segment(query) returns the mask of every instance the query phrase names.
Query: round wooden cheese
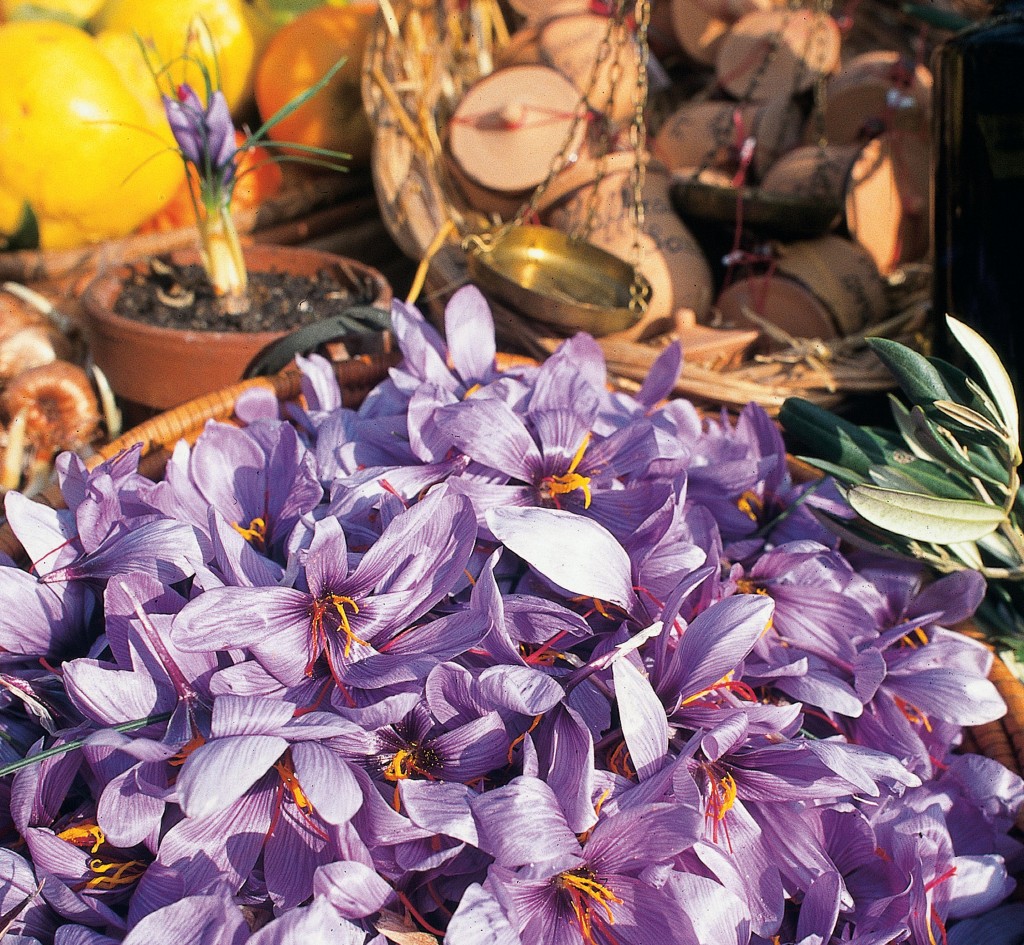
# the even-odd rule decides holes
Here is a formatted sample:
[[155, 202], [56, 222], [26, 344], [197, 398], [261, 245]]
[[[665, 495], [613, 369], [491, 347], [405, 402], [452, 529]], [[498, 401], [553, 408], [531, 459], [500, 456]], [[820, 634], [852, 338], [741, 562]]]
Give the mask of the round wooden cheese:
[[[580, 102], [580, 95], [571, 81], [555, 69], [542, 65], [519, 65], [500, 69], [481, 79], [472, 86], [457, 107], [448, 127], [448, 141], [452, 158], [461, 173], [474, 185], [505, 194], [517, 194], [535, 187], [545, 180], [554, 162], [562, 154]], [[568, 149], [570, 157], [578, 151], [586, 130], [586, 123], [580, 120]]]
[[654, 139], [651, 151], [673, 171], [684, 167], [713, 167], [736, 171], [739, 150], [745, 138], [752, 136], [756, 142], [752, 165], [754, 175], [761, 175], [782, 154], [798, 145], [802, 124], [802, 116], [799, 108], [786, 96], [763, 103], [686, 102], [665, 120]]
[[716, 74], [720, 85], [736, 99], [762, 101], [776, 97], [794, 95], [811, 89], [818, 78], [836, 72], [840, 63], [841, 34], [835, 20], [826, 14], [803, 9], [785, 9], [753, 12], [744, 16], [733, 25], [719, 47], [715, 64]]
[[875, 50], [853, 57], [826, 83], [826, 105], [820, 130], [814, 120], [808, 121], [807, 132], [810, 141], [822, 130], [829, 144], [846, 144], [866, 140], [884, 131], [896, 129], [909, 132], [928, 133], [933, 76], [924, 64], [909, 62], [896, 51]]
[[[639, 66], [639, 51], [631, 33], [615, 46], [594, 77], [594, 66], [608, 31], [609, 19], [596, 13], [559, 17], [549, 21], [540, 30], [539, 45], [542, 61], [557, 69], [570, 78], [580, 94], [586, 95], [588, 103], [593, 110], [605, 116], [615, 125], [621, 126], [633, 118]], [[618, 54], [619, 73], [616, 81], [613, 69], [613, 59]]]

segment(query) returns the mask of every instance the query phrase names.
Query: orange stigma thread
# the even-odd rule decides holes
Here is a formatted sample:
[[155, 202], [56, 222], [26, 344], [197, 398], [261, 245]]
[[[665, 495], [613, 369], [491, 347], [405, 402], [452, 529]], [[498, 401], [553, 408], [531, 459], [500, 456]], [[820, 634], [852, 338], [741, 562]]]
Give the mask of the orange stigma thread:
[[351, 597], [328, 593], [314, 600], [310, 609], [312, 641], [311, 658], [305, 670], [307, 676], [312, 676], [315, 661], [327, 647], [327, 636], [324, 619], [334, 610], [339, 618], [339, 624], [335, 629], [345, 634], [344, 656], [349, 656], [353, 642], [369, 647], [369, 643], [358, 637], [353, 633], [349, 619], [349, 608], [353, 616], [359, 613], [359, 607]]
[[608, 769], [628, 780], [636, 781], [637, 777], [626, 742], [623, 738], [608, 755], [607, 761]]
[[167, 760], [168, 764], [173, 767], [180, 767], [195, 750], [205, 744], [206, 740], [200, 733], [196, 733], [178, 752]]
[[267, 526], [263, 518], [257, 517], [252, 519], [248, 527], [243, 527], [237, 522], [232, 522], [232, 527], [248, 542], [259, 550], [264, 550], [266, 545]]
[[606, 931], [608, 925], [615, 925], [615, 919], [610, 905], [624, 902], [609, 887], [601, 883], [594, 872], [587, 867], [560, 872], [552, 882], [569, 896], [572, 910], [583, 940], [586, 945], [597, 945], [594, 935], [595, 931]]
[[684, 699], [679, 705], [686, 705], [704, 701], [708, 697], [720, 694], [726, 691], [734, 692], [741, 698], [751, 702], [758, 702], [757, 695], [747, 683], [734, 679], [734, 671], [729, 671], [726, 675], [710, 686]]
[[909, 703], [905, 700], [898, 696], [893, 696], [893, 700], [900, 711], [911, 724], [922, 726], [926, 732], [932, 732], [932, 727], [927, 715], [915, 705]]
[[297, 808], [308, 817], [315, 813], [314, 807], [305, 794], [295, 773], [290, 754], [288, 750], [273, 767], [278, 773], [284, 788], [290, 793]]
[[557, 508], [561, 508], [559, 496], [569, 494], [578, 489], [584, 493], [584, 507], [588, 509], [591, 503], [590, 478], [579, 474], [575, 471], [582, 460], [591, 438], [589, 431], [584, 437], [565, 474], [544, 477], [541, 483], [541, 494], [543, 498], [551, 500]]

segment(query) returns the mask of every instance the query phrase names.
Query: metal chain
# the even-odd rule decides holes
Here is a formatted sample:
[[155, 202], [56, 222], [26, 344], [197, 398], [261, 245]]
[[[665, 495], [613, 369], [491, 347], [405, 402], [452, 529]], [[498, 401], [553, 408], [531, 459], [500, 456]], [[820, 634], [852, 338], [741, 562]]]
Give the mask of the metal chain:
[[639, 51], [636, 88], [634, 98], [634, 113], [630, 131], [630, 137], [634, 153], [634, 163], [631, 174], [632, 192], [632, 206], [634, 229], [633, 258], [634, 278], [630, 288], [630, 310], [641, 313], [645, 312], [649, 300], [646, 294], [640, 271], [643, 253], [642, 236], [645, 223], [645, 207], [643, 194], [646, 176], [646, 119], [645, 115], [649, 90], [648, 82], [649, 46], [648, 34], [651, 11], [651, 0], [639, 0], [636, 39]]

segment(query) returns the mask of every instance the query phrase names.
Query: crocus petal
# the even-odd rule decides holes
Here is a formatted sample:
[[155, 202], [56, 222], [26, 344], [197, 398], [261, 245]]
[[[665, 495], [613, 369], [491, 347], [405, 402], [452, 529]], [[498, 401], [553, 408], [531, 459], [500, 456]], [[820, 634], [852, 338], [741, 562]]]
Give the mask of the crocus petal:
[[713, 880], [696, 874], [674, 871], [669, 874], [666, 887], [680, 903], [680, 911], [690, 926], [696, 942], [720, 945], [747, 945], [750, 935], [749, 908], [736, 894]]
[[487, 511], [486, 520], [491, 532], [510, 549], [534, 567], [544, 576], [569, 592], [619, 605], [628, 610], [634, 606], [636, 599], [632, 589], [630, 559], [622, 546], [602, 525], [563, 510], [540, 508], [496, 508]]
[[310, 658], [309, 643], [311, 633], [309, 613], [310, 596], [291, 588], [211, 588], [195, 598], [175, 617], [171, 630], [171, 641], [183, 651], [207, 652], [248, 646], [264, 667], [282, 683], [291, 686], [301, 681]]
[[473, 884], [464, 891], [457, 908], [447, 927], [445, 941], [449, 945], [522, 945], [521, 938], [510, 922], [503, 908], [494, 895], [478, 884]]
[[164, 799], [144, 793], [139, 783], [137, 765], [110, 781], [105, 787], [97, 805], [97, 821], [110, 842], [122, 847], [130, 847], [158, 837], [165, 806]]
[[339, 824], [350, 820], [362, 804], [363, 796], [359, 786], [346, 761], [336, 753], [316, 742], [305, 742], [292, 745], [291, 752], [295, 773], [302, 788], [318, 815], [330, 824]]
[[56, 510], [42, 503], [34, 501], [15, 491], [9, 491], [4, 498], [4, 509], [11, 527], [32, 563], [32, 572], [41, 576], [70, 563], [81, 551], [75, 539], [78, 531], [73, 513], [66, 510]]
[[586, 861], [600, 872], [638, 874], [651, 865], [669, 862], [696, 842], [702, 830], [702, 817], [698, 810], [677, 804], [665, 803], [632, 807], [606, 818], [600, 819], [585, 847]]
[[509, 739], [500, 716], [497, 712], [492, 712], [442, 735], [433, 740], [432, 746], [442, 760], [442, 768], [447, 777], [465, 782], [471, 781], [490, 772], [507, 761]]
[[219, 887], [217, 895], [191, 896], [158, 910], [143, 918], [124, 939], [124, 945], [149, 945], [153, 942], [166, 941], [182, 945], [241, 945], [248, 940], [249, 929], [241, 910], [224, 887]]
[[266, 734], [279, 734], [281, 729], [292, 719], [295, 707], [290, 703], [271, 698], [227, 695], [218, 698], [214, 704], [211, 722], [211, 734], [215, 737]]
[[445, 332], [451, 358], [457, 372], [467, 385], [484, 381], [494, 372], [496, 355], [494, 323], [489, 304], [481, 291], [473, 285], [466, 285], [456, 291], [446, 305], [444, 314]]
[[547, 712], [565, 697], [565, 691], [553, 677], [533, 668], [506, 664], [490, 667], [481, 674], [478, 681], [480, 698], [496, 706], [500, 706], [527, 716], [541, 715]]
[[454, 838], [472, 846], [478, 845], [478, 831], [473, 816], [471, 802], [478, 794], [462, 783], [439, 781], [406, 780], [401, 782], [400, 790], [402, 809], [416, 825], [437, 834]]
[[380, 875], [363, 864], [355, 861], [338, 861], [320, 867], [315, 874], [313, 887], [315, 896], [324, 897], [338, 914], [350, 919], [361, 919], [380, 911], [394, 896], [394, 891]]
[[150, 894], [144, 914], [176, 900], [184, 894], [202, 892], [214, 882], [224, 881], [238, 889], [248, 876], [264, 848], [278, 796], [279, 778], [274, 773], [265, 776], [250, 790], [220, 812], [201, 818], [186, 817], [170, 829], [162, 838], [157, 860], [144, 874], [132, 900], [130, 918], [134, 916], [151, 876], [159, 880]]
[[688, 696], [701, 692], [713, 685], [738, 666], [768, 627], [774, 608], [773, 601], [761, 595], [738, 595], [719, 602], [699, 614], [687, 627], [678, 645], [674, 660], [679, 669], [673, 685]]
[[979, 915], [992, 909], [1005, 899], [1015, 888], [1016, 882], [1008, 875], [1002, 857], [995, 855], [979, 856], [956, 856], [955, 861], [956, 872], [951, 879], [949, 918], [958, 918]]
[[67, 692], [78, 708], [90, 718], [103, 724], [116, 724], [144, 718], [155, 713], [169, 710], [175, 701], [172, 693], [167, 690], [159, 691], [152, 677], [145, 673], [125, 672], [89, 659], [82, 658], [65, 663], [63, 667]]
[[471, 804], [478, 827], [481, 849], [493, 856], [500, 865], [511, 868], [546, 860], [563, 860], [581, 852], [576, 836], [569, 828], [553, 793], [546, 783], [536, 778], [518, 777], [507, 786], [489, 791], [475, 798]]
[[79, 557], [73, 562], [50, 572], [39, 579], [45, 583], [57, 583], [74, 580], [105, 580], [115, 575], [138, 572], [150, 575], [166, 584], [171, 584], [193, 575], [202, 568], [206, 559], [197, 530], [192, 525], [164, 520], [147, 523], [105, 541], [93, 551]]
[[231, 736], [208, 742], [195, 750], [185, 762], [177, 782], [178, 794], [182, 808], [189, 817], [206, 817], [224, 810], [237, 800], [265, 774], [289, 745], [282, 737], [267, 735], [245, 736]]
[[273, 921], [256, 933], [248, 940], [247, 945], [362, 945], [366, 940], [366, 930], [340, 916], [326, 898], [315, 898], [308, 907], [292, 909]]
[[315, 817], [308, 815], [289, 800], [284, 800], [277, 805], [274, 820], [265, 845], [262, 864], [267, 890], [277, 913], [292, 909], [312, 896], [313, 879], [317, 869], [331, 861], [335, 854], [330, 842], [329, 835], [318, 823]]
[[619, 659], [612, 665], [616, 699], [619, 707], [622, 731], [633, 764], [640, 779], [644, 780], [660, 768], [667, 754], [670, 734], [664, 709], [647, 678], [627, 659]]
[[981, 942], [987, 945], [1019, 945], [1024, 939], [1021, 935], [1021, 931], [1024, 927], [1024, 903], [1012, 903], [995, 909], [985, 915], [956, 923], [948, 932], [948, 945], [976, 945]]
[[839, 913], [843, 882], [838, 872], [830, 871], [820, 875], [813, 881], [802, 902], [798, 922], [796, 939], [800, 941], [816, 934], [823, 943], [829, 940], [835, 928]]
[[640, 390], [635, 395], [636, 401], [649, 410], [670, 395], [682, 369], [683, 347], [679, 341], [675, 341], [663, 350], [647, 373]]
[[503, 402], [493, 399], [472, 399], [440, 409], [436, 416], [439, 429], [461, 453], [492, 469], [512, 476], [530, 484], [541, 467], [541, 455], [532, 437], [520, 418]]

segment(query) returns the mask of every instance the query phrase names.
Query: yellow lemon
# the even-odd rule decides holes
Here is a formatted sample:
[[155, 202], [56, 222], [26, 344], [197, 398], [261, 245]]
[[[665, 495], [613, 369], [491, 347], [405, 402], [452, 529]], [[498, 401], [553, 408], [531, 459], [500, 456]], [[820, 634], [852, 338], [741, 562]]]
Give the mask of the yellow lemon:
[[[112, 30], [138, 36], [152, 48], [154, 62], [159, 65], [167, 64], [188, 52], [195, 58], [202, 58], [213, 77], [219, 69], [221, 87], [234, 114], [238, 114], [251, 103], [254, 65], [273, 31], [271, 17], [262, 3], [243, 0], [108, 0], [91, 25], [97, 33]], [[200, 91], [204, 88], [201, 71], [195, 65], [185, 66], [179, 62], [168, 73], [173, 85], [187, 82]]]
[[0, 0], [0, 19], [54, 19], [79, 25], [84, 24], [94, 16], [103, 5], [104, 0]]
[[4, 82], [0, 84], [0, 180], [10, 194], [29, 203], [38, 218], [42, 248], [56, 248], [127, 235], [168, 201], [184, 177], [180, 158], [172, 151], [166, 122], [156, 127], [91, 36], [77, 28], [55, 21], [22, 21], [0, 25], [0, 61], [5, 64]]
[[162, 101], [160, 88], [152, 73], [137, 39], [134, 35], [116, 30], [105, 30], [96, 36], [96, 42], [100, 50], [114, 66], [127, 87], [141, 103], [155, 126], [167, 123], [166, 114]]

